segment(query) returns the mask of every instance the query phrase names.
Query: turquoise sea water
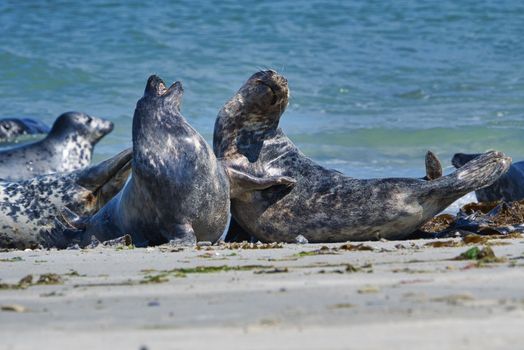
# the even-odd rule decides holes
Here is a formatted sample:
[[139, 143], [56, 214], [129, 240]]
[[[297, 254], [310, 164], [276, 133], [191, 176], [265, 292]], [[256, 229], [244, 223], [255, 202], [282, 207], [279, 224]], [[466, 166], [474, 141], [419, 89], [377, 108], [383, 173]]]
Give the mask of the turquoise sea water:
[[96, 161], [112, 155], [131, 144], [131, 120], [136, 101], [141, 96], [148, 75], [156, 72], [168, 82], [182, 80], [186, 93], [181, 112], [210, 142], [216, 113], [251, 74], [262, 68], [273, 68], [288, 77], [292, 98], [280, 125], [305, 153], [323, 164], [356, 177], [423, 176], [424, 152], [431, 148], [448, 167], [451, 155], [458, 151], [476, 152], [497, 148], [521, 161], [524, 157], [524, 1], [319, 1], [163, 1], [151, 2], [67, 1], [0, 1], [0, 117], [36, 117], [50, 124], [61, 113], [68, 110], [79, 110], [114, 121], [117, 128], [96, 147]]

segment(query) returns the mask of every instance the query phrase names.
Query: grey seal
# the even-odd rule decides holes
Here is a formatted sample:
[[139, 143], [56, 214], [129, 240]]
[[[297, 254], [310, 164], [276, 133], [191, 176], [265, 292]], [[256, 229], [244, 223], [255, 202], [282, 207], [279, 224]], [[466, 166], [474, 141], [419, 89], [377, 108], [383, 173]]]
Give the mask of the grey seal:
[[89, 240], [79, 235], [68, 235], [70, 226], [62, 224], [69, 218], [68, 214], [69, 210], [84, 216], [92, 215], [110, 200], [123, 186], [130, 172], [132, 151], [128, 149], [109, 159], [91, 167], [67, 173], [58, 173], [47, 175], [43, 175], [30, 179], [17, 182], [0, 181], [0, 247], [21, 249], [41, 246], [47, 248], [53, 247], [60, 248], [65, 248], [71, 244], [78, 243], [86, 244]]
[[23, 135], [28, 135], [45, 134], [49, 132], [50, 128], [44, 123], [40, 121], [34, 119], [28, 118], [5, 118], [0, 120], [0, 143], [9, 142]]
[[[441, 163], [437, 156], [433, 152], [429, 150], [425, 155], [425, 159], [426, 175], [420, 179], [425, 180], [433, 180], [442, 177], [443, 172]], [[241, 228], [234, 218], [231, 218], [230, 223], [225, 239], [226, 242], [236, 242], [249, 241], [253, 242], [257, 240], [256, 238]], [[307, 243], [307, 239], [301, 235], [296, 237], [296, 243]]]
[[218, 114], [215, 125], [213, 144], [215, 153], [220, 160], [228, 166], [256, 176], [275, 175], [288, 176], [297, 181], [293, 187], [282, 188], [274, 187], [269, 189], [247, 193], [231, 200], [232, 216], [245, 231], [260, 240], [269, 242], [274, 241], [294, 242], [296, 237], [301, 235], [311, 242], [331, 242], [384, 239], [402, 239], [464, 194], [490, 184], [508, 169], [511, 160], [502, 153], [492, 152], [484, 155], [451, 174], [431, 180], [403, 178], [368, 179], [354, 179], [336, 171], [324, 168], [305, 156], [284, 133], [278, 126], [279, 120], [287, 105], [289, 92], [286, 79], [272, 70], [255, 73], [224, 106]]
[[[524, 161], [512, 163], [508, 171], [503, 175], [499, 179], [489, 186], [475, 191], [476, 196], [478, 201], [485, 202], [501, 200], [508, 201], [516, 201], [524, 199]], [[461, 168], [470, 161], [480, 156], [482, 154], [472, 154], [456, 153], [452, 159], [452, 164], [457, 168]]]
[[183, 91], [181, 83], [177, 81], [168, 88], [158, 76], [153, 75], [148, 79], [143, 97], [138, 101], [134, 112], [132, 132], [133, 148], [132, 176], [121, 191], [109, 203], [86, 222], [84, 229], [88, 236], [95, 235], [101, 242], [130, 233], [135, 245], [141, 246], [168, 243], [192, 245], [198, 240], [214, 242], [221, 236], [227, 224], [230, 204], [230, 196], [236, 196], [248, 191], [269, 187], [274, 184], [289, 183], [293, 181], [283, 177], [255, 178], [234, 169], [225, 169], [216, 158], [211, 148], [197, 131], [192, 128], [180, 112], [180, 107]]
[[0, 150], [0, 178], [7, 180], [19, 180], [28, 179], [38, 175], [49, 174], [57, 172], [66, 172], [84, 168], [90, 164], [94, 145], [104, 136], [113, 130], [113, 125], [110, 121], [90, 116], [84, 113], [76, 112], [68, 112], [59, 116], [54, 123], [48, 135], [43, 139], [39, 141], [14, 147], [9, 149]]

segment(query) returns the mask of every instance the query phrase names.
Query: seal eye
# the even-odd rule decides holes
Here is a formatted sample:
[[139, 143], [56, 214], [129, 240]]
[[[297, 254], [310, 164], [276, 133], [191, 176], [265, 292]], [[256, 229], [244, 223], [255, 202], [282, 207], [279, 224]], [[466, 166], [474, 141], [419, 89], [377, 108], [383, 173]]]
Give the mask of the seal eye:
[[1, 126], [6, 130], [10, 130], [11, 129], [11, 125], [9, 124], [5, 124]]
[[276, 94], [275, 91], [271, 85], [264, 82], [263, 80], [257, 79], [256, 81], [257, 83], [266, 87], [270, 90], [273, 96], [272, 98], [271, 105], [275, 105], [276, 104], [278, 99]]
[[90, 124], [92, 123], [92, 117], [88, 116], [87, 119], [87, 123]]

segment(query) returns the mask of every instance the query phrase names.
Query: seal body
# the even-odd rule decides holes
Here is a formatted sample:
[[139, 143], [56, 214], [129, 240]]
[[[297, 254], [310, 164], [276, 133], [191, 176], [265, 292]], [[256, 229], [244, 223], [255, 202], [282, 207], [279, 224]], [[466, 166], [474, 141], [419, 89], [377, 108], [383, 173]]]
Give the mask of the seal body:
[[216, 156], [229, 167], [260, 176], [265, 174], [288, 176], [296, 181], [293, 187], [275, 186], [269, 189], [247, 193], [232, 200], [232, 214], [237, 223], [249, 234], [262, 241], [277, 241], [294, 242], [297, 236], [302, 235], [310, 242], [335, 242], [353, 240], [400, 239], [405, 237], [457, 199], [470, 191], [490, 184], [508, 169], [510, 160], [501, 153], [493, 152], [485, 155], [468, 166], [448, 176], [438, 177], [433, 180], [399, 178], [359, 180], [346, 176], [337, 171], [323, 168], [304, 155], [300, 151], [278, 126], [279, 119], [287, 104], [289, 92], [286, 79], [271, 70], [254, 74], [219, 113], [215, 124], [214, 149]]
[[39, 176], [32, 179], [16, 182], [0, 181], [0, 248], [33, 248], [38, 246], [64, 248], [73, 243], [86, 244], [86, 237], [79, 235], [67, 235], [68, 225], [63, 225], [62, 210], [67, 208], [81, 215], [92, 215], [113, 197], [123, 186], [129, 174], [131, 167], [131, 150], [129, 149], [97, 165], [68, 173], [53, 174]]
[[18, 137], [23, 135], [27, 135], [44, 134], [49, 132], [49, 127], [45, 124], [40, 121], [29, 118], [6, 118], [4, 119], [0, 119], [0, 143], [12, 141]]
[[[509, 201], [518, 201], [524, 199], [524, 161], [512, 163], [508, 171], [498, 179], [492, 185], [475, 191], [476, 196], [478, 201], [483, 202], [496, 201], [500, 200]], [[482, 154], [472, 154], [456, 153], [452, 159], [452, 163], [456, 168], [460, 168], [472, 160], [480, 156]]]
[[90, 164], [94, 146], [99, 140], [113, 129], [113, 124], [109, 121], [94, 117], [78, 112], [68, 112], [59, 116], [53, 125], [51, 130], [45, 138], [36, 142], [22, 145], [0, 151], [0, 178], [13, 181], [27, 179], [40, 175], [49, 174], [57, 172], [66, 172], [84, 168]]
[[180, 112], [179, 107], [183, 92], [181, 84], [177, 82], [167, 89], [162, 80], [156, 76], [151, 76], [147, 83], [144, 95], [138, 102], [134, 113], [132, 134], [133, 140], [133, 154], [132, 175], [121, 192], [87, 222], [87, 235], [94, 235], [101, 241], [118, 237], [130, 233], [135, 244], [140, 246], [161, 244], [168, 242], [187, 244], [194, 244], [196, 240], [215, 241], [221, 236], [227, 224], [229, 212], [229, 194], [230, 188], [227, 174], [203, 138], [187, 122]]

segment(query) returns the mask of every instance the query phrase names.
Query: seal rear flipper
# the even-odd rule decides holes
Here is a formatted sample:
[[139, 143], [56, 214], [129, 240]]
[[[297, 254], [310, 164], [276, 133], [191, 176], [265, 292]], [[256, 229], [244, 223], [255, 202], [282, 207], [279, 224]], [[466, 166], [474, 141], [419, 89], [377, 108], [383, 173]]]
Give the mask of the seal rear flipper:
[[54, 218], [52, 226], [47, 230], [41, 233], [42, 238], [45, 243], [45, 248], [52, 248], [65, 249], [76, 244], [82, 247], [90, 243], [85, 240], [85, 230], [81, 229], [75, 227], [70, 225], [61, 218], [57, 217], [58, 218]]
[[438, 158], [432, 151], [428, 150], [425, 157], [426, 176], [423, 179], [428, 181], [437, 179], [441, 177], [443, 173], [442, 168], [441, 162]]
[[501, 176], [507, 172], [511, 164], [511, 158], [507, 157], [504, 153], [491, 151], [491, 152], [485, 153], [470, 161], [460, 168], [451, 174], [432, 181], [427, 182], [428, 189], [441, 192], [451, 197], [456, 198], [469, 192], [474, 191], [492, 184]]
[[290, 187], [294, 186], [296, 182], [293, 178], [285, 176], [279, 176], [257, 177], [238, 170], [227, 167], [225, 169], [230, 181], [230, 198], [237, 198], [240, 194], [251, 191], [262, 190], [275, 186], [283, 185]]
[[173, 232], [162, 231], [161, 234], [168, 240], [169, 244], [174, 245], [192, 246], [196, 245], [197, 241], [195, 233], [191, 224], [187, 223], [183, 224], [176, 224], [174, 227]]
[[[102, 187], [125, 169], [130, 170], [131, 164], [130, 164], [132, 157], [132, 149], [129, 148], [112, 157], [96, 165], [83, 170], [79, 171], [78, 176], [77, 183], [85, 188], [94, 192]], [[125, 182], [125, 178], [120, 180], [122, 183]]]

